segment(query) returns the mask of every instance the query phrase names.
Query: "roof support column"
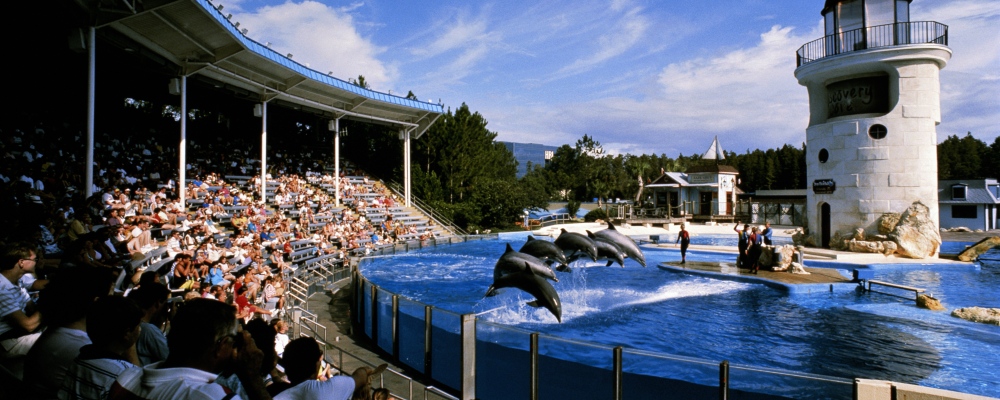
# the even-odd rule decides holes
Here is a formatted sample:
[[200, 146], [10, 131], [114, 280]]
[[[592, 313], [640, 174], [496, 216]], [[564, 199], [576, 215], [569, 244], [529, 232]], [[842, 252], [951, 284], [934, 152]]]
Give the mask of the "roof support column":
[[186, 129], [187, 115], [186, 76], [180, 76], [180, 83], [181, 110], [180, 127], [180, 140], [178, 148], [179, 158], [178, 185], [179, 200], [183, 209], [187, 210], [186, 195]]
[[334, 167], [335, 207], [339, 207], [341, 203], [340, 178], [340, 156], [339, 147], [340, 137], [342, 133], [339, 126], [339, 117], [333, 121], [334, 141]]
[[260, 174], [260, 186], [259, 191], [262, 204], [266, 204], [267, 172], [267, 165], [266, 161], [267, 157], [267, 102], [265, 101], [259, 105], [260, 113], [260, 117], [262, 118], [261, 149], [261, 158], [260, 163], [261, 167]]
[[411, 169], [410, 155], [411, 151], [410, 146], [411, 143], [410, 136], [411, 129], [403, 129], [399, 130], [400, 136], [404, 141], [403, 152], [403, 160], [404, 164], [403, 168], [404, 188], [404, 204], [407, 208], [411, 206]]
[[93, 195], [94, 180], [94, 140], [95, 110], [96, 70], [96, 27], [90, 26], [88, 33], [88, 92], [87, 115], [86, 127], [87, 131], [87, 139], [85, 161], [85, 191], [87, 199]]

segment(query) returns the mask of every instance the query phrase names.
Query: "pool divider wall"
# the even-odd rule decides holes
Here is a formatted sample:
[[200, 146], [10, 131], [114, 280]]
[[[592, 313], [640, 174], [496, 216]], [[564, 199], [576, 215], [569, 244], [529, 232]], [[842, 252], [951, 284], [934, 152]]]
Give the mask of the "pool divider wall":
[[854, 386], [854, 400], [880, 400], [913, 399], [956, 400], [984, 400], [995, 399], [990, 397], [974, 395], [940, 389], [926, 387], [910, 384], [880, 380], [860, 379], [855, 379]]

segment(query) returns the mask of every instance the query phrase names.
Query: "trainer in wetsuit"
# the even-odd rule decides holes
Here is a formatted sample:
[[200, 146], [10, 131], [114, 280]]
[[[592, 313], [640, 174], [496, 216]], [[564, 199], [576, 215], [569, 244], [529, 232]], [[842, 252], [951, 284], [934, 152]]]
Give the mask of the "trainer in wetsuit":
[[686, 254], [688, 247], [690, 243], [690, 234], [685, 228], [686, 225], [683, 222], [680, 226], [680, 231], [678, 235], [677, 241], [675, 241], [675, 244], [679, 242], [681, 251], [682, 259], [681, 264], [686, 264]]
[[749, 242], [749, 224], [745, 224], [742, 231], [738, 230], [739, 224], [739, 220], [734, 227], [734, 231], [738, 233], [739, 237], [738, 245], [739, 255], [737, 259], [737, 268], [741, 268], [745, 263], [744, 263], [748, 258], [747, 250]]

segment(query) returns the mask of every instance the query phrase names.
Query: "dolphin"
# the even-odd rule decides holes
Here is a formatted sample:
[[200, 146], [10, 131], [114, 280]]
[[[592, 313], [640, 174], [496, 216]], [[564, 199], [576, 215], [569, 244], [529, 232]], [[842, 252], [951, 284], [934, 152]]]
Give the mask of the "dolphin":
[[540, 259], [553, 262], [557, 262], [560, 264], [560, 268], [568, 263], [568, 262], [564, 253], [555, 243], [545, 240], [539, 240], [530, 235], [529, 235], [524, 245], [520, 248], [519, 252], [529, 254], [537, 257]]
[[596, 236], [593, 232], [587, 231], [588, 237], [594, 240], [598, 253], [599, 258], [604, 258], [608, 260], [607, 266], [611, 266], [616, 261], [621, 267], [624, 267], [624, 259], [626, 255], [618, 245], [604, 238]]
[[646, 261], [643, 253], [632, 239], [619, 232], [611, 222], [608, 222], [608, 228], [595, 232], [595, 236], [606, 239], [615, 244], [626, 254], [628, 258], [632, 258], [638, 262], [644, 267], [646, 267]]
[[526, 263], [524, 268], [520, 271], [496, 277], [487, 292], [487, 297], [491, 293], [495, 293], [498, 289], [510, 287], [517, 288], [533, 296], [537, 299], [526, 304], [533, 307], [544, 307], [550, 311], [557, 319], [561, 324], [561, 301], [554, 287], [542, 277], [534, 273], [535, 270]]
[[532, 269], [534, 274], [557, 282], [558, 280], [551, 268], [538, 258], [532, 255], [516, 251], [507, 243], [505, 252], [498, 260], [494, 268], [494, 279], [502, 275], [522, 271], [525, 265]]
[[577, 252], [581, 252], [589, 256], [594, 261], [596, 261], [598, 253], [595, 245], [592, 239], [582, 234], [574, 232], [569, 232], [564, 229], [561, 229], [561, 233], [555, 241], [555, 244], [564, 251], [570, 252], [570, 257]]

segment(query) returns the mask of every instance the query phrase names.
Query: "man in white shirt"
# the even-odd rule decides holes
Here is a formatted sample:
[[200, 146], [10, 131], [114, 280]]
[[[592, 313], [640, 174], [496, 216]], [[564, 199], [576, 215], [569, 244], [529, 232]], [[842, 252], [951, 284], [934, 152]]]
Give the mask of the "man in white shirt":
[[124, 399], [131, 395], [150, 400], [169, 399], [199, 399], [212, 400], [241, 398], [215, 381], [221, 373], [234, 370], [249, 399], [269, 399], [262, 379], [258, 374], [264, 354], [256, 347], [249, 333], [240, 331], [236, 319], [235, 309], [230, 305], [214, 300], [197, 298], [184, 302], [173, 319], [169, 337], [170, 353], [166, 360], [139, 368], [131, 368], [121, 374], [112, 387], [110, 399]]
[[37, 256], [34, 250], [26, 245], [9, 245], [0, 257], [0, 363], [18, 377], [22, 376], [24, 357], [32, 346], [38, 339], [41, 333], [35, 331], [41, 326], [41, 312], [35, 311], [35, 304], [31, 300], [26, 290], [18, 285], [21, 277], [28, 273], [34, 272], [37, 261]]

